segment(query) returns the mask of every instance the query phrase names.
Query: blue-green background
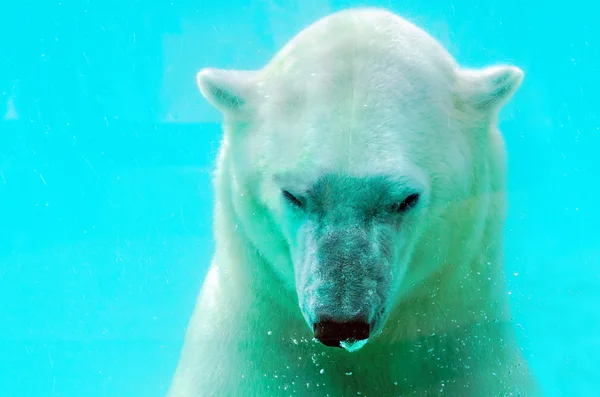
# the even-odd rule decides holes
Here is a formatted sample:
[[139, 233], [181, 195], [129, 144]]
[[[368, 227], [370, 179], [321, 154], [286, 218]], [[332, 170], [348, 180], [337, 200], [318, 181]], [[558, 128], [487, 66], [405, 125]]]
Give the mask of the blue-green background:
[[209, 260], [213, 243], [210, 229], [212, 196], [210, 177], [220, 136], [219, 115], [204, 102], [195, 85], [195, 74], [201, 67], [258, 68], [301, 28], [332, 11], [356, 5], [384, 6], [405, 16], [435, 35], [464, 66], [482, 66], [497, 62], [512, 62], [527, 72], [522, 88], [502, 113], [501, 125], [508, 144], [510, 175], [510, 215], [506, 233], [508, 273], [519, 334], [526, 353], [548, 396], [597, 396], [600, 373], [600, 176], [600, 24], [596, 21], [600, 6], [592, 2], [436, 0], [354, 2], [331, 0], [146, 1], [108, 0], [5, 0], [0, 3], [0, 397], [156, 397], [164, 395], [176, 365], [186, 325]]

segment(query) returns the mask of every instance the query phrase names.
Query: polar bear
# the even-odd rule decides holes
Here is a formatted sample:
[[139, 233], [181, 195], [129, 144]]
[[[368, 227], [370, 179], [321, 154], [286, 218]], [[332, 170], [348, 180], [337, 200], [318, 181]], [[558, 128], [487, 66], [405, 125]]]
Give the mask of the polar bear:
[[411, 23], [384, 9], [359, 8], [336, 12], [312, 24], [291, 40], [263, 69], [255, 71], [201, 70], [196, 77], [201, 93], [224, 115], [224, 131], [215, 178], [214, 232], [217, 250], [198, 298], [169, 393], [169, 397], [232, 396], [238, 397], [275, 396], [535, 396], [539, 391], [518, 346], [510, 314], [503, 267], [503, 230], [506, 202], [506, 166], [504, 141], [497, 128], [497, 113], [520, 86], [524, 73], [515, 66], [498, 65], [476, 70], [461, 68], [437, 41]]

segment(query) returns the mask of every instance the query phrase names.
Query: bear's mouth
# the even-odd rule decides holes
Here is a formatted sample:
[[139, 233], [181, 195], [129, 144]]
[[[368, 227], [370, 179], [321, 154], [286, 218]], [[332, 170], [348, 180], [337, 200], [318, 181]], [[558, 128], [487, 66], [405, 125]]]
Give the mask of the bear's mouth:
[[342, 322], [328, 321], [322, 321], [314, 324], [314, 335], [315, 339], [324, 345], [330, 347], [343, 348], [350, 352], [357, 351], [365, 345], [370, 335], [371, 326], [367, 322], [361, 321]]

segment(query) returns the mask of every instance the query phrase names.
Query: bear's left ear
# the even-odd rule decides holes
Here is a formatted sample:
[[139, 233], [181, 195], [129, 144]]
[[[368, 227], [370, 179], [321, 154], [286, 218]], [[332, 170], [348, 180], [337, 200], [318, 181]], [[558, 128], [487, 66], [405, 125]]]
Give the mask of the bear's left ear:
[[474, 109], [484, 112], [491, 112], [499, 110], [514, 94], [520, 86], [524, 76], [524, 72], [518, 67], [506, 65], [499, 65], [477, 70], [459, 70], [459, 77], [460, 80], [458, 89], [463, 100], [469, 103]]
[[223, 113], [230, 114], [239, 112], [246, 106], [253, 92], [255, 73], [250, 71], [227, 70], [219, 69], [207, 68], [202, 70], [196, 75], [197, 84], [203, 96], [215, 107]]

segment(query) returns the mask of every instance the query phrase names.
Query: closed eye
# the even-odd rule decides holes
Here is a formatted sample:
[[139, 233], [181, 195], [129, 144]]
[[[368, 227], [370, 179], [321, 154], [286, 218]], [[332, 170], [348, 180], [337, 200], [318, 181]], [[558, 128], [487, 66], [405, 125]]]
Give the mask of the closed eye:
[[296, 207], [300, 209], [304, 207], [304, 205], [301, 199], [293, 195], [293, 194], [286, 190], [282, 190], [282, 194], [285, 199], [291, 204]]
[[391, 208], [392, 212], [397, 213], [404, 213], [408, 211], [417, 206], [418, 203], [421, 196], [417, 193], [413, 193], [400, 202], [394, 203]]

